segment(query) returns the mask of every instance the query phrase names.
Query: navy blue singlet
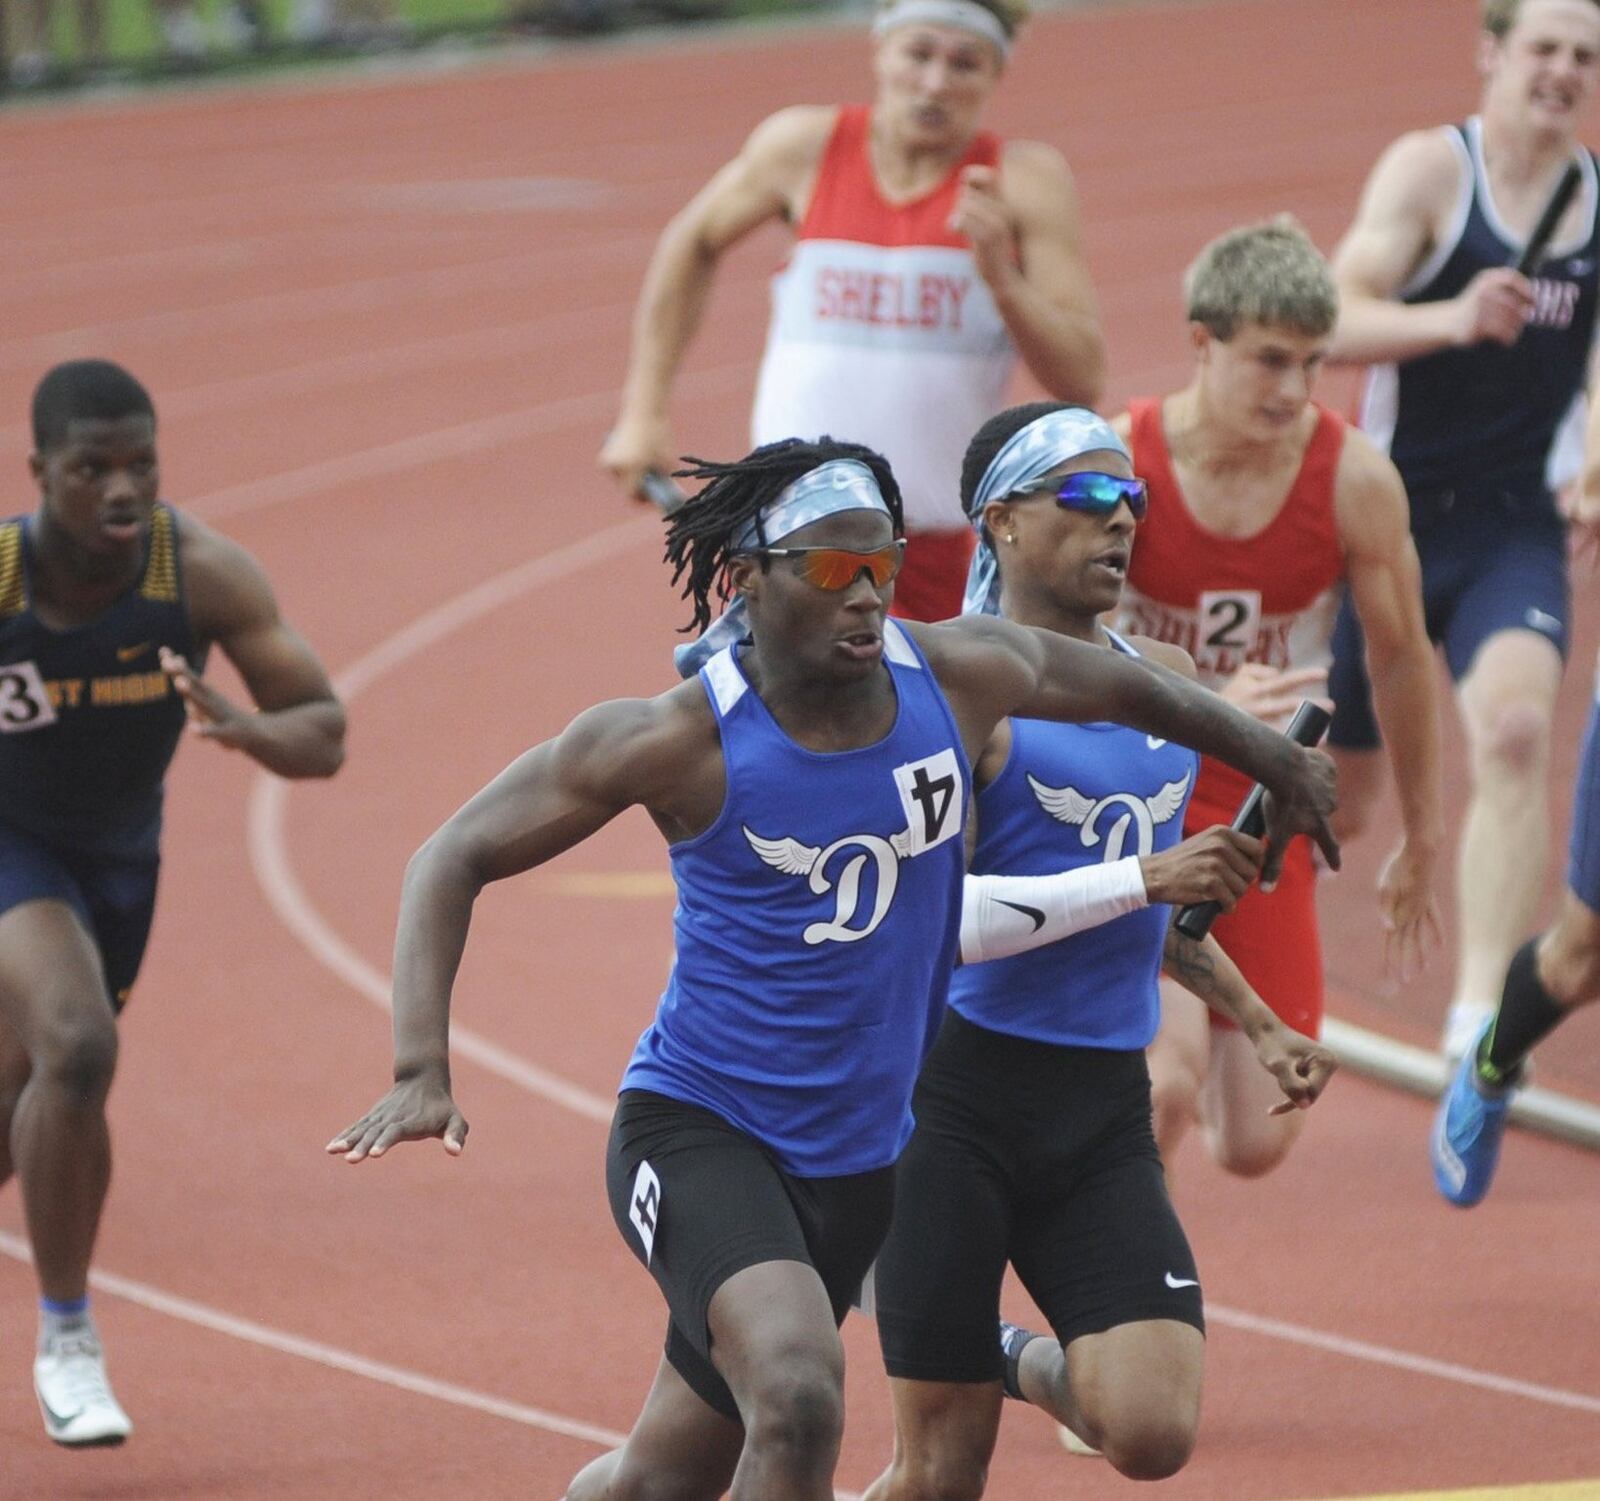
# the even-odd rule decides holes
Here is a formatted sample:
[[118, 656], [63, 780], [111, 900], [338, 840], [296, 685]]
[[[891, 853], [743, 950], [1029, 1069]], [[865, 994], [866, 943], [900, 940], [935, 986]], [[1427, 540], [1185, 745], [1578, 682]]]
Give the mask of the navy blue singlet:
[[[1579, 199], [1589, 207], [1581, 243], [1554, 246], [1535, 279], [1536, 311], [1518, 341], [1509, 347], [1485, 341], [1464, 349], [1448, 349], [1373, 370], [1364, 397], [1362, 427], [1391, 455], [1413, 497], [1450, 492], [1460, 496], [1516, 497], [1535, 509], [1550, 510], [1551, 462], [1558, 438], [1582, 396], [1595, 330], [1600, 277], [1600, 231], [1595, 158], [1585, 149], [1578, 158], [1584, 175]], [[1494, 207], [1483, 157], [1481, 121], [1475, 118], [1447, 130], [1460, 159], [1462, 180], [1454, 216], [1435, 251], [1400, 292], [1407, 305], [1447, 300], [1457, 296], [1481, 270], [1512, 265], [1526, 243], [1506, 229]]]
[[621, 1083], [707, 1108], [769, 1147], [785, 1170], [806, 1178], [874, 1171], [895, 1162], [911, 1132], [910, 1096], [916, 1073], [941, 1021], [958, 939], [970, 771], [948, 703], [915, 643], [891, 619], [885, 626], [885, 660], [898, 700], [896, 723], [879, 743], [849, 751], [822, 754], [799, 746], [784, 733], [742, 672], [735, 647], [720, 652], [699, 673], [718, 720], [726, 773], [725, 804], [711, 828], [669, 851], [679, 899], [675, 915], [676, 962], [654, 1021], [641, 1038]]
[[183, 599], [175, 514], [163, 504], [154, 511], [144, 566], [136, 583], [93, 622], [59, 631], [40, 622], [31, 605], [31, 517], [0, 522], [0, 819], [51, 844], [88, 854], [147, 856], [158, 848], [163, 780], [185, 722], [182, 702], [158, 664], [158, 649], [165, 644], [200, 668]]

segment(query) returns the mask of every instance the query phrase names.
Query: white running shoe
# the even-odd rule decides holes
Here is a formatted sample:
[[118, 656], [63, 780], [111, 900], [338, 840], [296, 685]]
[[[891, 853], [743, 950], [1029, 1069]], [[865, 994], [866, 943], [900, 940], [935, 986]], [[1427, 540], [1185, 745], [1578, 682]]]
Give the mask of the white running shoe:
[[37, 1355], [34, 1366], [35, 1390], [48, 1436], [59, 1445], [75, 1446], [120, 1444], [132, 1431], [131, 1422], [110, 1391], [101, 1347], [92, 1326], [55, 1337]]
[[1081, 1457], [1103, 1457], [1102, 1452], [1090, 1445], [1064, 1424], [1057, 1423], [1058, 1435], [1062, 1447], [1072, 1454]]

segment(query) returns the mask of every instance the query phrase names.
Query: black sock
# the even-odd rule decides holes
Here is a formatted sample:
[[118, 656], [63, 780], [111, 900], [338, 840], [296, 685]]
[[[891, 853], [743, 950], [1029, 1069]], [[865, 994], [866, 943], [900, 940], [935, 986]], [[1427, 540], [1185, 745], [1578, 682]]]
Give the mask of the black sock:
[[1021, 1400], [1027, 1400], [1020, 1386], [1020, 1361], [1023, 1349], [1032, 1339], [1040, 1337], [1033, 1332], [1002, 1319], [999, 1326], [1001, 1347], [1004, 1358], [1003, 1386], [1007, 1396]]
[[1513, 1082], [1530, 1050], [1556, 1027], [1568, 1012], [1547, 993], [1537, 976], [1535, 938], [1520, 948], [1509, 966], [1500, 1005], [1478, 1054], [1478, 1076], [1491, 1086]]

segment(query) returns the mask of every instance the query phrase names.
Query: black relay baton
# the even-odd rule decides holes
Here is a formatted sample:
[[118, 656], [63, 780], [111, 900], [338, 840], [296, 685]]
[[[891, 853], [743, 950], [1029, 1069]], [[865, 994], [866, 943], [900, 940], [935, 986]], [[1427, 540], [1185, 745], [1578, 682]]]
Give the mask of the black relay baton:
[[[1331, 722], [1330, 711], [1307, 699], [1298, 708], [1285, 732], [1287, 738], [1302, 746], [1312, 747], [1318, 744]], [[1174, 921], [1175, 929], [1185, 937], [1197, 942], [1203, 940], [1220, 911], [1219, 903], [1208, 902], [1188, 905], [1180, 909]], [[1264, 799], [1267, 790], [1258, 782], [1243, 801], [1231, 824], [1233, 830], [1259, 839], [1265, 831]]]
[[1572, 201], [1581, 182], [1581, 171], [1577, 160], [1569, 162], [1544, 208], [1522, 252], [1514, 264], [1514, 269], [1524, 277], [1533, 277], [1539, 270], [1560, 221]]
[[672, 478], [657, 470], [646, 470], [640, 478], [639, 493], [660, 510], [664, 518], [669, 518], [686, 503], [688, 497]]

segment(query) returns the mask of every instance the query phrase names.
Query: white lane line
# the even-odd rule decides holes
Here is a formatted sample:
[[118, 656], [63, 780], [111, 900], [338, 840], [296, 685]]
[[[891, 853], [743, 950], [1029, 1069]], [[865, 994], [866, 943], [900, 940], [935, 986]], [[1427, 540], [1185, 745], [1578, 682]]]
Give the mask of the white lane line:
[[[206, 380], [200, 385], [161, 390], [159, 404], [162, 423], [316, 394], [329, 389], [361, 384], [372, 379], [428, 373], [437, 376], [442, 365], [513, 356], [533, 357], [547, 350], [550, 340], [577, 341], [593, 338], [597, 319], [623, 321], [632, 305], [614, 301], [527, 320], [462, 331], [397, 344], [372, 347], [276, 369], [254, 370], [243, 376]], [[26, 453], [32, 444], [30, 423], [21, 422], [0, 427], [0, 448]]]
[[1207, 1321], [1333, 1354], [1545, 1404], [1600, 1415], [1600, 1397], [1530, 1383], [1465, 1366], [1421, 1356], [1362, 1341], [1358, 1341], [1234, 1309], [1208, 1304], [1205, 1309]]
[[[443, 1381], [241, 1318], [117, 1274], [95, 1270], [89, 1274], [93, 1289], [122, 1298], [145, 1308], [211, 1331], [404, 1391], [611, 1449], [624, 1442], [624, 1434]], [[0, 1253], [27, 1264], [32, 1260], [26, 1241], [0, 1230]]]
[[[546, 401], [525, 408], [448, 427], [412, 434], [402, 439], [216, 490], [183, 506], [209, 522], [308, 496], [521, 441], [588, 421], [602, 420], [615, 411], [615, 391], [600, 391]], [[747, 385], [751, 376], [748, 361], [720, 366], [683, 376], [677, 384], [687, 396], [715, 396]]]
[[561, 249], [541, 252], [536, 259], [528, 253], [330, 283], [317, 287], [255, 294], [205, 306], [183, 306], [82, 326], [0, 339], [0, 371], [32, 370], [36, 366], [80, 355], [85, 349], [189, 338], [207, 340], [279, 324], [372, 312], [419, 303], [466, 303], [476, 294], [518, 290], [531, 299], [565, 289], [567, 272], [603, 264], [630, 268], [640, 264], [655, 236], [611, 236]]
[[[92, 1270], [88, 1278], [93, 1289], [207, 1330], [419, 1396], [612, 1450], [625, 1443], [626, 1434], [450, 1383], [248, 1320], [114, 1273]], [[33, 1259], [26, 1241], [0, 1230], [0, 1253], [29, 1265]], [[859, 1493], [836, 1491], [836, 1501], [862, 1501]]]

